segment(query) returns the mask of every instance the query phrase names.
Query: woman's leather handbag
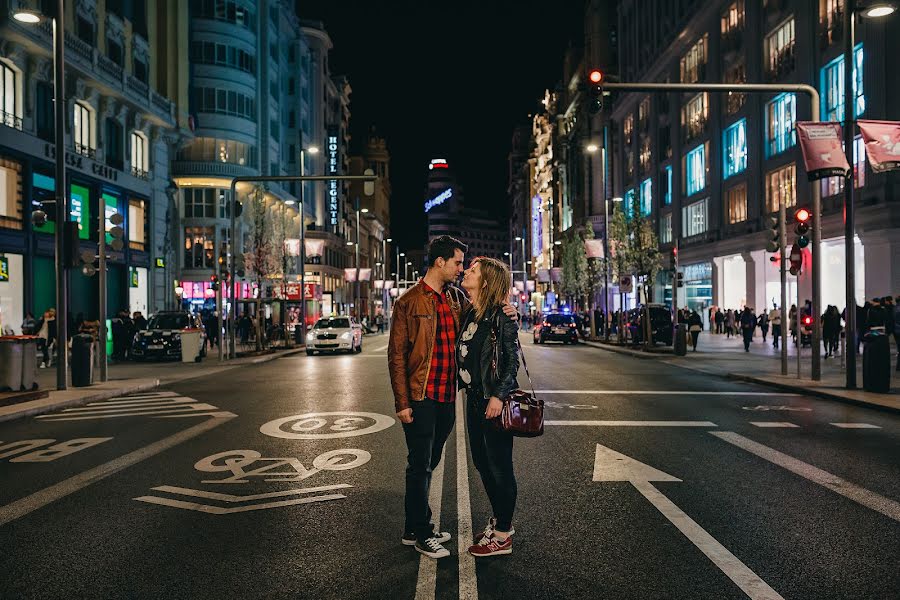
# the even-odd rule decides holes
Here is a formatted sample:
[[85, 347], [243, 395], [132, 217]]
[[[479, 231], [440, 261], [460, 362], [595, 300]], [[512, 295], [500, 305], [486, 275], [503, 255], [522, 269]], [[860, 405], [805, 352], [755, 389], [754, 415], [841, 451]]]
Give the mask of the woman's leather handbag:
[[[502, 399], [502, 408], [499, 416], [491, 420], [494, 427], [517, 437], [536, 437], [542, 435], [544, 428], [544, 401], [536, 398], [533, 386], [522, 349], [517, 335], [516, 345], [532, 389], [531, 393], [521, 389], [517, 389], [511, 392], [508, 397]], [[497, 335], [499, 328], [499, 322], [492, 330], [492, 342], [494, 354], [492, 361], [492, 368], [496, 374], [499, 364], [500, 342]]]

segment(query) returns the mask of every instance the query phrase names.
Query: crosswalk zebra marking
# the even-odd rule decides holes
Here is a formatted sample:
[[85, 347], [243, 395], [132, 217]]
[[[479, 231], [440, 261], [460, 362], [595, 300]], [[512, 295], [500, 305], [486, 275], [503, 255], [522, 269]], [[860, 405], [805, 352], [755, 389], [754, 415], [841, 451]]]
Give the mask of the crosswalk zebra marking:
[[90, 403], [84, 406], [69, 408], [57, 413], [42, 415], [35, 418], [48, 422], [65, 421], [96, 420], [141, 416], [156, 418], [176, 418], [208, 416], [214, 417], [237, 416], [227, 411], [223, 411], [211, 404], [199, 402], [195, 399], [172, 392], [158, 392], [154, 394], [144, 394], [113, 398], [108, 400]]

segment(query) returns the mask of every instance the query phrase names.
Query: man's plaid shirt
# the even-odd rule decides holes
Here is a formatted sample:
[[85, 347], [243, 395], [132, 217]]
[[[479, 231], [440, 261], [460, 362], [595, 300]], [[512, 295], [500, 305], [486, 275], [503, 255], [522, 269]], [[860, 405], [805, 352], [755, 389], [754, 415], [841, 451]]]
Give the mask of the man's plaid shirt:
[[455, 349], [457, 332], [450, 306], [446, 297], [446, 292], [436, 292], [422, 281], [426, 291], [434, 291], [436, 315], [435, 337], [425, 394], [426, 397], [438, 402], [451, 402], [455, 400], [456, 386], [456, 372]]

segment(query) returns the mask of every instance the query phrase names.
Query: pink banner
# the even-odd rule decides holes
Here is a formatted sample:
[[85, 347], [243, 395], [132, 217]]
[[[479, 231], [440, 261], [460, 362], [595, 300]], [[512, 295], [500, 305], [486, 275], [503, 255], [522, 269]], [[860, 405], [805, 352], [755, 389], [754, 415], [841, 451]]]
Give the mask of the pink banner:
[[850, 170], [841, 142], [841, 124], [832, 122], [797, 122], [796, 126], [806, 169], [809, 181], [835, 176], [847, 177]]
[[550, 273], [549, 269], [537, 269], [537, 278], [538, 282], [545, 283], [550, 283]]
[[551, 270], [551, 281], [554, 282], [560, 282], [561, 280], [561, 268], [557, 267], [553, 267]]
[[888, 121], [858, 120], [858, 124], [865, 144], [866, 153], [873, 170], [877, 172], [882, 172], [900, 169], [900, 122]]
[[306, 239], [304, 244], [305, 248], [305, 253], [307, 257], [315, 257], [322, 256], [324, 250], [325, 242], [324, 240], [312, 240]]
[[604, 256], [603, 239], [590, 239], [584, 241], [585, 249], [588, 258], [603, 258]]
[[372, 269], [370, 268], [360, 268], [359, 271], [359, 281], [368, 281], [371, 279]]
[[356, 268], [344, 268], [344, 277], [345, 281], [350, 282], [356, 282]]

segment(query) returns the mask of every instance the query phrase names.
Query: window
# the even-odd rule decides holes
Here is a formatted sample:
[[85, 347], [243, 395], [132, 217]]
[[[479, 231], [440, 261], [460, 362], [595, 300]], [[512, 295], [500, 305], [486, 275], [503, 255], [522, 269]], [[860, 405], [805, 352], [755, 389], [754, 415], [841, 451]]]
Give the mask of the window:
[[240, 2], [233, 0], [194, 0], [189, 3], [192, 14], [196, 17], [212, 19], [230, 23], [244, 27], [251, 31], [256, 32], [256, 17], [252, 10]]
[[[843, 56], [840, 56], [821, 69], [821, 93], [822, 111], [821, 120], [826, 121], [835, 121], [842, 122], [844, 118], [844, 75]], [[853, 92], [855, 99], [855, 114], [858, 118], [865, 110], [865, 99], [863, 87], [863, 60], [864, 56], [862, 44], [858, 44], [854, 50], [853, 81]]]
[[746, 119], [742, 119], [725, 129], [723, 136], [723, 162], [724, 166], [723, 173], [724, 178], [726, 179], [745, 170], [747, 166], [747, 152]]
[[141, 132], [137, 131], [133, 131], [131, 135], [131, 161], [132, 175], [141, 178], [146, 179], [149, 171], [148, 148], [148, 141], [145, 135]]
[[133, 74], [136, 79], [144, 83], [149, 83], [149, 71], [147, 63], [143, 58], [135, 57], [133, 61]]
[[623, 131], [625, 139], [625, 145], [630, 146], [633, 140], [634, 122], [634, 118], [632, 114], [626, 116], [623, 123]]
[[183, 216], [186, 218], [216, 218], [217, 192], [216, 188], [185, 188], [182, 190], [183, 198]]
[[73, 136], [76, 153], [86, 156], [90, 158], [94, 158], [95, 152], [95, 141], [93, 119], [93, 113], [86, 105], [80, 102], [75, 102], [74, 107]]
[[107, 40], [107, 55], [112, 61], [120, 67], [124, 65], [124, 53], [123, 48], [120, 42], [108, 37]]
[[21, 130], [22, 128], [22, 101], [21, 78], [20, 73], [9, 64], [4, 61], [0, 60], [0, 117], [3, 125]]
[[[746, 100], [747, 95], [745, 93], [733, 92], [728, 92], [725, 96], [725, 104], [726, 114], [732, 115], [739, 111], [743, 106]], [[745, 66], [742, 62], [725, 69], [724, 79], [726, 83], [746, 83], [746, 70]]]
[[708, 197], [682, 208], [682, 237], [687, 238], [705, 233], [708, 227]]
[[686, 54], [680, 61], [680, 77], [682, 83], [694, 83], [699, 81], [705, 77], [705, 66], [707, 61], [708, 43], [708, 36], [704, 35]]
[[789, 163], [783, 167], [773, 170], [766, 174], [766, 212], [770, 213], [778, 211], [782, 203], [786, 207], [794, 206], [796, 203], [796, 168], [794, 163]]
[[213, 269], [215, 260], [214, 253], [214, 228], [210, 227], [186, 227], [184, 230], [184, 241], [185, 247], [183, 268], [188, 269]]
[[732, 224], [742, 222], [747, 220], [747, 184], [743, 183], [726, 190], [726, 210], [728, 217], [728, 222]]
[[256, 168], [258, 155], [256, 147], [240, 142], [229, 140], [210, 138], [194, 138], [196, 139], [178, 152], [178, 159], [186, 161], [211, 162], [221, 162]]
[[795, 128], [796, 116], [796, 95], [792, 93], [785, 93], [776, 97], [766, 105], [767, 156], [771, 157], [792, 147], [796, 144], [796, 132]]
[[820, 15], [821, 39], [824, 45], [828, 45], [833, 43], [840, 39], [842, 35], [842, 15], [844, 0], [819, 0], [820, 10]]
[[791, 17], [769, 35], [766, 39], [765, 45], [767, 52], [767, 72], [772, 76], [779, 76], [785, 73], [792, 71], [794, 66], [794, 19]]
[[90, 21], [80, 14], [78, 14], [76, 18], [76, 29], [77, 37], [82, 41], [93, 46], [96, 44], [96, 40], [94, 23]]
[[0, 227], [16, 229], [22, 229], [23, 223], [22, 165], [18, 162], [0, 157]]
[[664, 197], [664, 205], [671, 205], [672, 201], [673, 189], [673, 169], [671, 165], [664, 167], [666, 187], [666, 191]]
[[684, 188], [686, 195], [690, 196], [702, 190], [706, 187], [707, 172], [708, 168], [706, 157], [708, 148], [708, 143], [699, 145], [688, 153], [683, 160], [683, 174]]
[[[854, 186], [855, 190], [865, 185], [866, 169], [865, 170], [866, 160], [865, 145], [861, 136], [855, 136], [854, 141], [853, 156], [854, 160], [852, 165], [853, 169]], [[832, 196], [843, 193], [845, 177], [831, 177], [820, 180], [821, 192], [822, 197]]]
[[104, 153], [105, 161], [107, 165], [119, 170], [123, 170], [124, 166], [124, 154], [123, 149], [124, 139], [123, 129], [120, 123], [116, 120], [108, 117], [105, 121], [105, 141]]
[[708, 118], [708, 93], [702, 92], [690, 99], [683, 107], [681, 117], [682, 131], [686, 140], [694, 139], [705, 132]]
[[650, 111], [650, 98], [646, 97], [639, 105], [638, 110], [638, 125], [639, 129], [642, 133], [648, 130]]
[[721, 32], [724, 37], [739, 31], [744, 27], [745, 12], [744, 7], [744, 0], [738, 0], [732, 3], [721, 17]]
[[146, 227], [147, 223], [146, 214], [146, 205], [144, 200], [140, 199], [130, 198], [128, 208], [128, 232], [129, 248], [136, 250], [145, 250], [146, 238]]
[[248, 73], [255, 74], [255, 57], [243, 49], [224, 44], [202, 41], [193, 41], [190, 47], [190, 53], [191, 61], [200, 64], [208, 64], [225, 66], [243, 71]]
[[659, 240], [661, 244], [665, 244], [672, 243], [672, 212], [662, 216], [660, 220], [660, 227]]
[[640, 183], [640, 212], [642, 216], [648, 216], [652, 210], [652, 178], [647, 178]]
[[639, 162], [642, 173], [646, 173], [650, 170], [651, 156], [651, 139], [647, 136], [642, 136], [639, 157]]
[[46, 141], [53, 141], [55, 128], [53, 101], [53, 89], [52, 85], [42, 82], [37, 82], [35, 88], [35, 123], [37, 136]]
[[256, 122], [256, 112], [255, 99], [250, 96], [238, 92], [204, 87], [193, 87], [193, 106], [196, 111], [236, 116]]

